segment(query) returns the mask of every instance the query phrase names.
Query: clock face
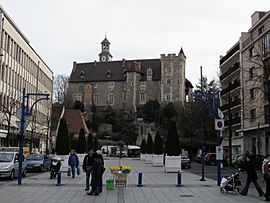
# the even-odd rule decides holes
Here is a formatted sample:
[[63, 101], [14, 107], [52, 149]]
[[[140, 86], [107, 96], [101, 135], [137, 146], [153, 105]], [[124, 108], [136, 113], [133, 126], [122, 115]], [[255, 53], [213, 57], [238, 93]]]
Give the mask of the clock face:
[[101, 61], [106, 61], [106, 56], [102, 56], [101, 59]]

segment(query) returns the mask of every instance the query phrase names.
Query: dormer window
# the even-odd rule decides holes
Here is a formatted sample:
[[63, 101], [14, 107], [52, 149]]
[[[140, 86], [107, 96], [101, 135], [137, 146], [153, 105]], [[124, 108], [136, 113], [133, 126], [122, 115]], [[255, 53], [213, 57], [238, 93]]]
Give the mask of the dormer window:
[[146, 73], [147, 75], [147, 80], [152, 80], [152, 77], [153, 73], [151, 68], [148, 68]]
[[111, 78], [112, 74], [111, 75], [111, 70], [107, 70], [106, 74], [106, 78]]
[[85, 73], [84, 71], [81, 71], [79, 77], [81, 78], [79, 79], [83, 79], [86, 78]]

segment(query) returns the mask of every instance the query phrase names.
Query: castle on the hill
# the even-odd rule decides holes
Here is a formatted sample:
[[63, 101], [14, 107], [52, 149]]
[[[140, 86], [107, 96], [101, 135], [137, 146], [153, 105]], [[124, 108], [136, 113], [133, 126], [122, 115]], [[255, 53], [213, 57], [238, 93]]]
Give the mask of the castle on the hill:
[[96, 61], [87, 63], [73, 63], [73, 68], [70, 76], [67, 97], [68, 101], [73, 103], [77, 100], [82, 102], [85, 106], [94, 105], [97, 107], [104, 107], [109, 105], [114, 109], [120, 109], [132, 113], [137, 112], [137, 107], [144, 104], [150, 100], [157, 100], [161, 103], [178, 102], [184, 102], [192, 85], [185, 77], [185, 67], [186, 57], [181, 47], [181, 49], [178, 55], [174, 54], [161, 54], [159, 59], [148, 59], [130, 60], [112, 61], [112, 56], [110, 52], [110, 43], [106, 37], [101, 43], [101, 52], [99, 55], [99, 62]]

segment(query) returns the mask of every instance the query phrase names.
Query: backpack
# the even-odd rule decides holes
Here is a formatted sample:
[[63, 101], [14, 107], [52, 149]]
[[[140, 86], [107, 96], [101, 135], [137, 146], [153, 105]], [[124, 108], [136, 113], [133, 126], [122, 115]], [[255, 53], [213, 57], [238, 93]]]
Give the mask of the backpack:
[[270, 163], [268, 162], [267, 162], [263, 164], [263, 174], [265, 174], [269, 173], [269, 167]]

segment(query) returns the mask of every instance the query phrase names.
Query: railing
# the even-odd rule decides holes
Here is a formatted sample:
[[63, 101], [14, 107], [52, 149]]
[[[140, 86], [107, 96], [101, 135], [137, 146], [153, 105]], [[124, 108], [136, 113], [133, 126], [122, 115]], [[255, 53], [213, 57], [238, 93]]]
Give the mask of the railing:
[[241, 119], [242, 118], [238, 117], [230, 120], [225, 120], [224, 124], [226, 125], [224, 126], [234, 125], [235, 124], [239, 124], [241, 120]]
[[230, 53], [228, 53], [223, 57], [220, 59], [220, 65], [223, 63], [229, 58], [236, 52], [239, 50], [240, 50], [240, 46], [239, 43], [230, 51], [228, 52]]
[[223, 112], [223, 110], [228, 110], [226, 109], [232, 108], [238, 105], [240, 105], [240, 99], [237, 99], [221, 106], [220, 108]]
[[236, 70], [240, 68], [239, 62], [236, 62], [233, 66], [228, 69], [225, 73], [220, 76], [220, 81], [227, 77], [228, 76]]
[[227, 87], [221, 91], [221, 96], [227, 93], [232, 90], [238, 88], [236, 87], [240, 87], [240, 81], [238, 80], [236, 81], [232, 84]]

